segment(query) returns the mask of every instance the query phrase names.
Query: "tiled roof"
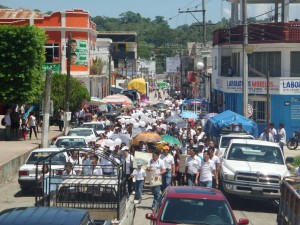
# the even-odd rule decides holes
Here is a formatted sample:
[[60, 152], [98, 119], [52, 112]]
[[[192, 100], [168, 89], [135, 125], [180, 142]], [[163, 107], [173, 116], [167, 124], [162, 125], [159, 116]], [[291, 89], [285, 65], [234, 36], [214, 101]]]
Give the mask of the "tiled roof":
[[35, 18], [43, 18], [44, 16], [44, 14], [43, 13], [32, 10], [24, 9], [0, 9], [0, 18], [3, 19], [18, 19]]

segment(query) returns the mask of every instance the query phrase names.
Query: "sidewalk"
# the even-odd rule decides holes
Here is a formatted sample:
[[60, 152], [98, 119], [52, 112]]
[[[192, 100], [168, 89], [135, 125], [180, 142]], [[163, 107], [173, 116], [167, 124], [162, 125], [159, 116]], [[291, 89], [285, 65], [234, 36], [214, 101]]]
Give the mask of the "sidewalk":
[[[4, 182], [17, 174], [19, 167], [24, 163], [30, 152], [34, 149], [39, 148], [41, 141], [41, 133], [38, 133], [38, 139], [35, 139], [34, 134], [31, 140], [27, 139], [25, 141], [21, 140], [5, 141], [1, 138], [0, 143], [0, 155], [1, 153], [0, 162], [0, 183]], [[57, 126], [51, 126], [49, 134], [49, 142], [53, 137], [62, 135]], [[0, 126], [0, 133], [3, 134], [3, 126]]]

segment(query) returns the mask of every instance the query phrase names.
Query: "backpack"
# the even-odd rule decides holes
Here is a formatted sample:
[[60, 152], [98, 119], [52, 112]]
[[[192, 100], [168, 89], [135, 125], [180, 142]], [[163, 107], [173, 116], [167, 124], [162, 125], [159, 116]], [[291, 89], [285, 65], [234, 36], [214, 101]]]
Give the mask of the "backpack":
[[1, 121], [1, 125], [4, 126], [5, 126], [5, 118], [3, 117]]

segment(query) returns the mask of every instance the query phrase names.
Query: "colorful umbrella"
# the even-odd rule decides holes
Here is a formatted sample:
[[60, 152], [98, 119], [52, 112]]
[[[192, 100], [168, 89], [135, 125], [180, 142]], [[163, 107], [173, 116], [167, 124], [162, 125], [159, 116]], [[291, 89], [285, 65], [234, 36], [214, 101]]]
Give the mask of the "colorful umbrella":
[[190, 118], [197, 119], [198, 118], [197, 114], [190, 111], [186, 111], [182, 113], [179, 115], [183, 118]]
[[111, 104], [120, 105], [130, 105], [134, 104], [132, 102], [127, 96], [123, 95], [118, 95], [118, 94], [116, 95], [111, 95], [107, 96], [100, 101], [102, 102]]
[[162, 140], [162, 137], [158, 134], [155, 132], [143, 132], [139, 134], [137, 134], [137, 135], [133, 137], [132, 142], [132, 144], [138, 144], [139, 141], [142, 141], [147, 143], [150, 142], [158, 142]]
[[140, 92], [142, 94], [146, 94], [146, 82], [144, 78], [137, 78], [139, 79], [134, 79], [129, 82], [128, 85], [128, 90], [136, 90]]
[[163, 141], [168, 142], [166, 143], [170, 143], [168, 144], [172, 146], [175, 145], [181, 145], [181, 142], [176, 138], [172, 136], [168, 135], [161, 135]]

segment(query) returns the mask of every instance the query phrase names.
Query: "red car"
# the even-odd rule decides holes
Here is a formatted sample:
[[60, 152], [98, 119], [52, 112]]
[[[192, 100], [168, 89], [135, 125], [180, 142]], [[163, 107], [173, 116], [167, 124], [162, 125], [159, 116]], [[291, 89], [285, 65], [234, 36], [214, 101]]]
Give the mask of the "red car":
[[152, 213], [145, 214], [147, 219], [151, 220], [151, 224], [156, 225], [184, 224], [223, 225], [245, 225], [249, 223], [249, 219], [241, 219], [237, 222], [232, 210], [225, 196], [217, 189], [196, 187], [180, 186], [172, 186], [167, 188], [165, 192], [162, 195], [157, 206]]

